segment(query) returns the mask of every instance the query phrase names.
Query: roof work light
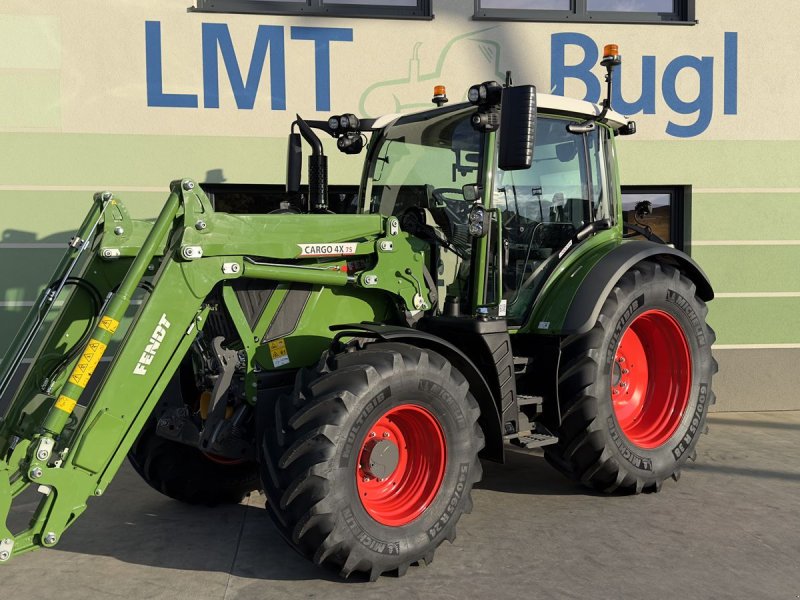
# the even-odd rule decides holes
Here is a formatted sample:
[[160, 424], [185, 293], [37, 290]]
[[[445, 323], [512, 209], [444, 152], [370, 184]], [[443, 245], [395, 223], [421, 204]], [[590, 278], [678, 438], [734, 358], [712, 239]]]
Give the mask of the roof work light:
[[608, 44], [604, 46], [603, 54], [603, 58], [601, 61], [601, 65], [606, 67], [619, 65], [622, 61], [622, 57], [619, 53], [619, 48], [617, 44]]
[[449, 102], [446, 93], [446, 87], [443, 85], [435, 85], [434, 88], [432, 102], [438, 106], [436, 107], [441, 107], [443, 104]]

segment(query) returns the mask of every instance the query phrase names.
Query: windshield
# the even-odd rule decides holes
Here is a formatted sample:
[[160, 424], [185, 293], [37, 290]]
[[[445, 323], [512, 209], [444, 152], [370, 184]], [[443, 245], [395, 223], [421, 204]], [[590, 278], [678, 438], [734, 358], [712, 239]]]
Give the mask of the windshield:
[[474, 107], [466, 106], [454, 110], [429, 112], [403, 117], [385, 131], [384, 135], [372, 150], [368, 178], [369, 212], [400, 216], [410, 206], [429, 208], [433, 190], [447, 190], [460, 195], [463, 184], [476, 184], [481, 155], [481, 134], [471, 126], [470, 117], [474, 112]]
[[462, 190], [463, 185], [479, 183], [479, 169], [482, 159], [484, 136], [473, 128], [470, 120], [476, 109], [471, 104], [450, 107], [403, 117], [387, 129], [370, 150], [369, 165], [365, 183], [365, 209], [372, 213], [399, 216], [403, 230], [431, 243], [430, 272], [438, 274], [440, 306], [447, 296], [464, 301], [468, 295], [471, 240], [467, 230], [467, 218], [472, 202], [465, 199]]

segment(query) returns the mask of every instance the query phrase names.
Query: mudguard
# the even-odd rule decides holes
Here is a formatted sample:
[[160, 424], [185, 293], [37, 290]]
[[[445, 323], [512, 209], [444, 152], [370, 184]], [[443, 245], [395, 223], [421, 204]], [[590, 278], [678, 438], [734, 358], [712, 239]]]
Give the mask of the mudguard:
[[[616, 283], [628, 270], [641, 261], [649, 260], [671, 265], [683, 272], [696, 286], [698, 296], [705, 301], [713, 299], [714, 293], [708, 277], [692, 258], [683, 252], [666, 245], [643, 240], [633, 240], [601, 246], [606, 250], [600, 258], [593, 262], [572, 296], [562, 320], [558, 323], [538, 323], [538, 329], [548, 329], [547, 333], [556, 333], [562, 335], [582, 334], [590, 330], [598, 318], [602, 305]], [[534, 310], [534, 315], [548, 314], [548, 305], [564, 302], [573, 283], [564, 281], [553, 285], [540, 300]], [[537, 322], [527, 324], [535, 331]], [[564, 280], [568, 279], [569, 272], [564, 272]]]
[[424, 331], [404, 327], [371, 323], [362, 323], [335, 326], [330, 329], [338, 332], [337, 338], [350, 335], [355, 336], [373, 337], [386, 342], [401, 342], [435, 351], [449, 360], [470, 383], [470, 391], [477, 401], [481, 410], [479, 421], [485, 435], [485, 446], [479, 455], [483, 458], [499, 462], [504, 462], [503, 437], [499, 413], [492, 389], [473, 361], [452, 343], [440, 337]]

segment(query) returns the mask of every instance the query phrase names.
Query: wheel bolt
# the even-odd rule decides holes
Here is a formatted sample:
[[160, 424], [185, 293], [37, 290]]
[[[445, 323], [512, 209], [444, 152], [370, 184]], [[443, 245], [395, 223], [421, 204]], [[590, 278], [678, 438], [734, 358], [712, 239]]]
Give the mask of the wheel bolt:
[[617, 358], [617, 362], [620, 363], [620, 364], [625, 362], [625, 361], [624, 357], [621, 356]]
[[374, 432], [370, 432], [369, 437], [376, 437], [376, 433], [373, 431]]
[[384, 439], [385, 438], [391, 437], [390, 436], [389, 432], [384, 432], [383, 435]]
[[365, 477], [367, 476], [363, 477], [362, 481], [366, 483], [367, 482], [369, 481], [369, 477]]
[[629, 370], [627, 369], [622, 369], [622, 374], [628, 374], [629, 372]]
[[613, 391], [613, 395], [617, 395], [619, 394], [619, 390], [615, 389]]

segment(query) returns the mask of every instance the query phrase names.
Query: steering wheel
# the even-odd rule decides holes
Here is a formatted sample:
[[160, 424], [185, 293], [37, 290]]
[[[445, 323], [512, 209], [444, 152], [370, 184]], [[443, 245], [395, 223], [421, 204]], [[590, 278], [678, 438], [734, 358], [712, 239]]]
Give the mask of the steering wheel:
[[[433, 208], [439, 208], [444, 210], [452, 224], [466, 224], [468, 215], [471, 205], [465, 200], [462, 189], [457, 188], [435, 188], [431, 193], [434, 204]], [[456, 196], [458, 198], [448, 198], [447, 195]]]

